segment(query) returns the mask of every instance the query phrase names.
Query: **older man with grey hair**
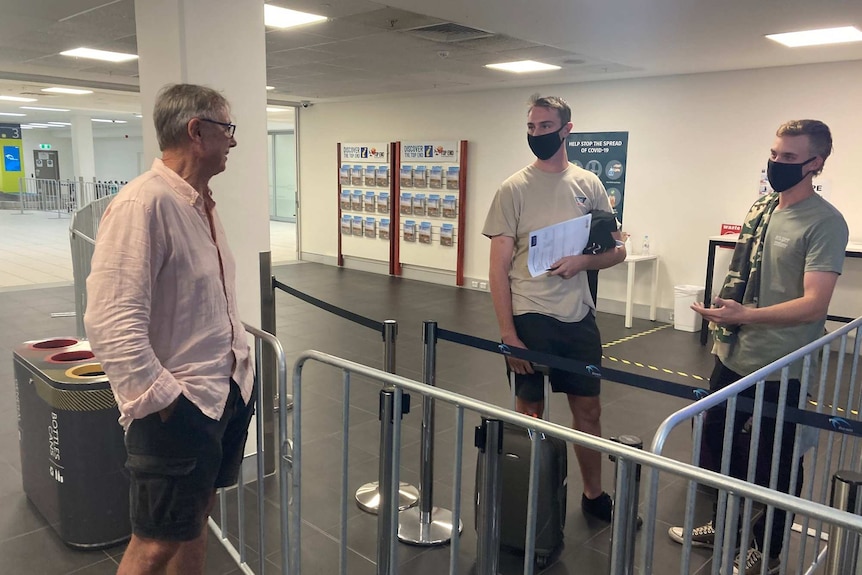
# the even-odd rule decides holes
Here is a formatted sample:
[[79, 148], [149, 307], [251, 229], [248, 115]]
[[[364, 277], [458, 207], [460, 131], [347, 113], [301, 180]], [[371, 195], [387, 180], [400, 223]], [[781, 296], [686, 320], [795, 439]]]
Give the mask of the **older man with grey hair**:
[[236, 484], [254, 403], [255, 388], [249, 350], [236, 302], [236, 269], [208, 182], [225, 169], [228, 153], [236, 144], [229, 104], [221, 94], [204, 86], [177, 84], [164, 87], [157, 96], [153, 116], [162, 157], [155, 160], [150, 170], [127, 184], [112, 201], [101, 222], [87, 285], [88, 301], [85, 324], [92, 346], [108, 377], [120, 412], [119, 422], [125, 429], [133, 534], [119, 567], [118, 574], [203, 574], [206, 548], [206, 521], [214, 502], [215, 489]]

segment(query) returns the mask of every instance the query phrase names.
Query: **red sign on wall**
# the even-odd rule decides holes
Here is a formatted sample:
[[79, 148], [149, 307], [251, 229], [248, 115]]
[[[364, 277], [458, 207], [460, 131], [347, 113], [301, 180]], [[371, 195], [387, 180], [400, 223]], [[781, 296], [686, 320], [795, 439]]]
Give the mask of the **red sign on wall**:
[[741, 231], [742, 226], [735, 224], [721, 224], [721, 230], [720, 235], [738, 235]]

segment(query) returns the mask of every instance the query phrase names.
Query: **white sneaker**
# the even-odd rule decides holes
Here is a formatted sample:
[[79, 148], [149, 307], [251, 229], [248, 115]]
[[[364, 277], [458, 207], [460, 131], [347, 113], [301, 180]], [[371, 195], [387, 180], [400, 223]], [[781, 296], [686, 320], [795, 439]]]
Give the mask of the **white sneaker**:
[[[762, 571], [764, 558], [762, 553], [757, 548], [749, 548], [746, 554], [744, 570], [740, 570], [739, 561], [738, 555], [734, 562], [733, 575], [761, 575]], [[768, 575], [775, 575], [779, 573], [780, 569], [780, 558], [770, 558], [768, 562], [766, 573]]]
[[[716, 531], [711, 521], [705, 525], [693, 529], [691, 538], [693, 547], [714, 548]], [[682, 544], [684, 543], [684, 527], [671, 527], [667, 532], [672, 541]]]

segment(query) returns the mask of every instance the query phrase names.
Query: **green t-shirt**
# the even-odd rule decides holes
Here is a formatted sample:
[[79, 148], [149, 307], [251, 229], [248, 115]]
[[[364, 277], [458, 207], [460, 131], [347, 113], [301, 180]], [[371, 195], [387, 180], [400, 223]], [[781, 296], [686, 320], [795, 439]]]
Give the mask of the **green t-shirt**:
[[[805, 272], [828, 272], [841, 273], [848, 239], [848, 227], [841, 213], [819, 195], [816, 194], [785, 209], [776, 209], [771, 216], [766, 231], [761, 268], [761, 282], [757, 307], [766, 307], [795, 299], [804, 295], [803, 278]], [[728, 357], [720, 359], [727, 367], [741, 375], [747, 375], [817, 339], [824, 334], [825, 318], [817, 321], [789, 326], [778, 326], [770, 324], [753, 324], [740, 326], [737, 340], [731, 345]], [[790, 367], [790, 378], [800, 378], [802, 365], [800, 360]]]
[[595, 305], [589, 292], [586, 273], [582, 272], [569, 279], [543, 274], [534, 278], [528, 270], [529, 234], [535, 230], [582, 216], [594, 209], [612, 212], [610, 201], [600, 180], [592, 173], [570, 163], [565, 171], [557, 173], [545, 172], [531, 165], [514, 174], [501, 184], [490, 207], [482, 233], [489, 237], [501, 235], [514, 238], [515, 242], [512, 266], [509, 275], [514, 315], [541, 313], [565, 322], [581, 321]]

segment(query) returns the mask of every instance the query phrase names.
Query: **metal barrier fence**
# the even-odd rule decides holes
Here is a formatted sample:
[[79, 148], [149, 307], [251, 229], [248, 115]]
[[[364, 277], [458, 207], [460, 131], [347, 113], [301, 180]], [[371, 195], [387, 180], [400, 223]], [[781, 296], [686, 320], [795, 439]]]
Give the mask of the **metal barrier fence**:
[[56, 212], [58, 218], [71, 213], [80, 205], [76, 192], [76, 182], [68, 180], [59, 180], [28, 178], [19, 178], [19, 190], [20, 212], [35, 211]]
[[[508, 348], [495, 342], [441, 329], [436, 332], [440, 339], [484, 350], [513, 356], [565, 370], [601, 378], [651, 391], [690, 399], [703, 397], [709, 394], [707, 390], [611, 369], [602, 368], [531, 351]], [[841, 424], [836, 430], [836, 422], [834, 418], [822, 413], [822, 407], [816, 412], [799, 409], [805, 406], [800, 403], [800, 408], [782, 410], [782, 414], [786, 412], [786, 421], [792, 423], [803, 423], [812, 429], [833, 430], [845, 435], [841, 442], [848, 442], [847, 434], [858, 437], [862, 435], [862, 423], [851, 419], [841, 419]], [[367, 327], [377, 327], [379, 323], [342, 309], [312, 297], [273, 279], [273, 286], [316, 306]], [[646, 530], [649, 538], [644, 546], [639, 565], [642, 573], [651, 573], [653, 554], [655, 515], [656, 493], [651, 492], [647, 498], [652, 515], [649, 526]], [[730, 564], [733, 560], [733, 551], [727, 551], [723, 568], [718, 560], [713, 562], [713, 573], [730, 572]], [[862, 319], [843, 328], [829, 339], [841, 338], [842, 350], [846, 342], [846, 334], [857, 327]], [[690, 544], [683, 549], [682, 573], [688, 573], [687, 568], [690, 551]], [[725, 501], [730, 487], [725, 484], [721, 490]], [[632, 548], [622, 552], [624, 557], [632, 557]], [[424, 480], [428, 470], [423, 466], [420, 473]], [[459, 538], [455, 537], [452, 541], [453, 548], [457, 548]], [[760, 432], [758, 427], [751, 430], [752, 435], [756, 435]], [[825, 495], [816, 502], [823, 505], [825, 501]], [[736, 492], [732, 501], [738, 501], [740, 494]], [[838, 390], [834, 394], [836, 399], [831, 405], [837, 405]], [[855, 361], [851, 380], [855, 381]], [[839, 359], [839, 365], [843, 365], [843, 354]], [[827, 365], [824, 361], [823, 372], [827, 372]], [[695, 444], [699, 444], [700, 438], [695, 436]], [[820, 552], [821, 561], [825, 553], [825, 549]], [[653, 482], [653, 492], [657, 482], [657, 477]], [[822, 396], [817, 404], [823, 406]], [[786, 570], [786, 560], [781, 571]], [[434, 376], [426, 374], [426, 380]], [[858, 358], [858, 347], [854, 357]], [[808, 533], [807, 524], [803, 532]], [[423, 448], [426, 442], [423, 436]], [[769, 511], [771, 520], [773, 511]], [[749, 509], [752, 502], [747, 502]], [[775, 488], [774, 479], [771, 484]], [[433, 454], [433, 439], [431, 450]], [[699, 463], [695, 458], [694, 464]], [[827, 345], [823, 341], [820, 345]], [[839, 374], [836, 379], [841, 380]], [[786, 361], [791, 363], [792, 358]], [[835, 466], [826, 466], [830, 469]], [[810, 494], [805, 495], [810, 499]], [[384, 542], [389, 540], [385, 537]]]
[[77, 335], [82, 338], [86, 337], [85, 329], [83, 320], [87, 302], [86, 280], [91, 270], [91, 261], [95, 247], [95, 241], [100, 221], [113, 196], [108, 196], [89, 203], [73, 213], [70, 225], [70, 238], [73, 272]]
[[21, 214], [27, 211], [37, 211], [56, 212], [58, 217], [62, 217], [97, 200], [114, 195], [119, 191], [120, 186], [119, 182], [60, 180], [33, 178], [19, 178], [19, 197]]
[[[650, 451], [661, 455], [671, 431], [683, 424], [691, 424], [693, 436], [692, 464], [717, 467], [723, 475], [741, 475], [744, 466], [745, 479], [777, 489], [780, 475], [785, 478], [784, 490], [796, 485], [804, 499], [823, 505], [829, 503], [828, 478], [843, 470], [860, 471], [860, 433], [862, 429], [858, 417], [862, 403], [862, 388], [858, 385], [861, 317], [810, 344], [668, 416], [656, 432]], [[715, 536], [712, 574], [717, 574], [721, 565], [729, 569], [737, 542], [748, 543], [756, 527], [760, 527], [763, 557], [768, 557], [773, 546], [778, 544], [770, 534], [781, 531], [780, 572], [814, 573], [823, 563], [829, 551], [827, 530], [822, 521], [812, 527], [808, 515], [793, 527], [801, 533], [797, 557], [792, 562], [790, 539], [792, 521], [785, 521], [770, 504], [755, 514], [752, 500], [746, 498], [740, 514], [737, 504], [740, 496], [722, 485], [718, 493], [714, 522]], [[648, 479], [649, 501], [645, 524], [646, 538], [641, 573], [652, 573], [654, 528], [656, 520], [656, 496], [659, 486], [657, 470]], [[688, 487], [683, 528], [683, 562], [679, 572], [689, 574], [697, 483], [692, 481]], [[702, 461], [701, 445], [712, 432], [713, 449], [702, 451], [711, 460], [717, 443], [721, 444], [720, 462]], [[723, 428], [704, 429], [708, 413], [725, 418]], [[791, 377], [791, 367], [801, 365], [801, 376], [795, 380]], [[803, 478], [800, 468], [802, 457], [810, 451]], [[855, 336], [852, 354], [848, 354], [848, 337]], [[768, 466], [768, 483], [763, 466]], [[788, 443], [787, 433], [794, 434]], [[744, 553], [748, 544], [741, 544]]]
[[[263, 451], [265, 447], [264, 432], [264, 396], [275, 395], [275, 404], [280, 424], [286, 431], [287, 397], [287, 367], [285, 354], [279, 341], [275, 336], [244, 323], [245, 330], [255, 338], [255, 372], [258, 376], [258, 394], [256, 400], [256, 426], [257, 452], [254, 457], [256, 465], [256, 536], [257, 544], [254, 548], [257, 561], [257, 569], [252, 569], [248, 562], [249, 540], [246, 508], [244, 496], [245, 484], [242, 465], [236, 488], [223, 488], [218, 491], [219, 520], [210, 517], [207, 524], [234, 560], [241, 571], [247, 575], [261, 575], [272, 570], [265, 568], [266, 551], [265, 547], [266, 519], [265, 492], [266, 488]], [[291, 471], [289, 442], [285, 441], [281, 446], [283, 468], [279, 471], [279, 492], [274, 498], [287, 502], [287, 478]], [[276, 359], [276, 383], [270, 382], [260, 378], [264, 344], [270, 347]], [[284, 558], [288, 557], [288, 524], [284, 519], [281, 524], [281, 553]], [[230, 507], [229, 491], [235, 491], [237, 520], [233, 525], [228, 519], [228, 511]], [[285, 575], [292, 572], [288, 561], [283, 561], [281, 572]]]
[[[381, 444], [387, 449], [380, 454], [386, 476], [381, 478], [381, 511], [378, 515], [378, 575], [394, 575], [398, 570], [396, 551], [398, 520], [398, 490], [394, 487], [399, 481], [401, 424], [405, 393], [418, 394], [427, 400], [444, 402], [455, 407], [455, 422], [452, 522], [457, 525], [461, 516], [462, 445], [465, 411], [476, 413], [489, 420], [510, 423], [531, 430], [532, 444], [527, 517], [527, 532], [524, 574], [534, 573], [533, 544], [528, 534], [535, 533], [537, 473], [539, 466], [538, 444], [540, 436], [545, 435], [611, 455], [617, 459], [616, 508], [608, 572], [612, 575], [632, 573], [634, 568], [626, 561], [627, 549], [631, 544], [624, 528], [635, 520], [629, 499], [635, 494], [626, 487], [637, 466], [645, 466], [654, 474], [661, 472], [724, 491], [732, 505], [743, 498], [843, 529], [849, 533], [862, 534], [862, 517], [714, 472], [518, 413], [425, 384], [316, 351], [307, 351], [300, 354], [293, 369], [293, 389], [292, 456], [282, 453], [282, 473], [292, 466], [290, 493], [284, 494], [281, 503], [282, 523], [289, 523], [289, 530], [281, 534], [288, 539], [293, 574], [300, 574], [302, 565], [299, 550], [301, 530], [303, 367], [309, 362], [319, 362], [342, 370], [343, 394], [340, 510], [339, 573], [347, 574], [347, 509], [350, 498], [346, 481], [349, 462], [349, 401], [353, 376], [359, 376], [385, 386], [381, 393], [381, 436], [388, 439]], [[450, 574], [458, 574], [459, 538], [453, 537], [450, 549]], [[491, 575], [497, 562], [491, 557], [481, 557], [486, 572], [479, 571], [477, 575]], [[499, 457], [496, 449], [486, 449], [485, 466], [495, 466]], [[479, 524], [478, 541], [488, 540], [482, 531], [498, 521], [492, 518]], [[647, 494], [647, 505], [654, 508], [659, 496], [658, 491]], [[483, 553], [497, 553], [496, 545], [484, 545]], [[283, 446], [288, 440], [286, 433], [282, 437]]]

